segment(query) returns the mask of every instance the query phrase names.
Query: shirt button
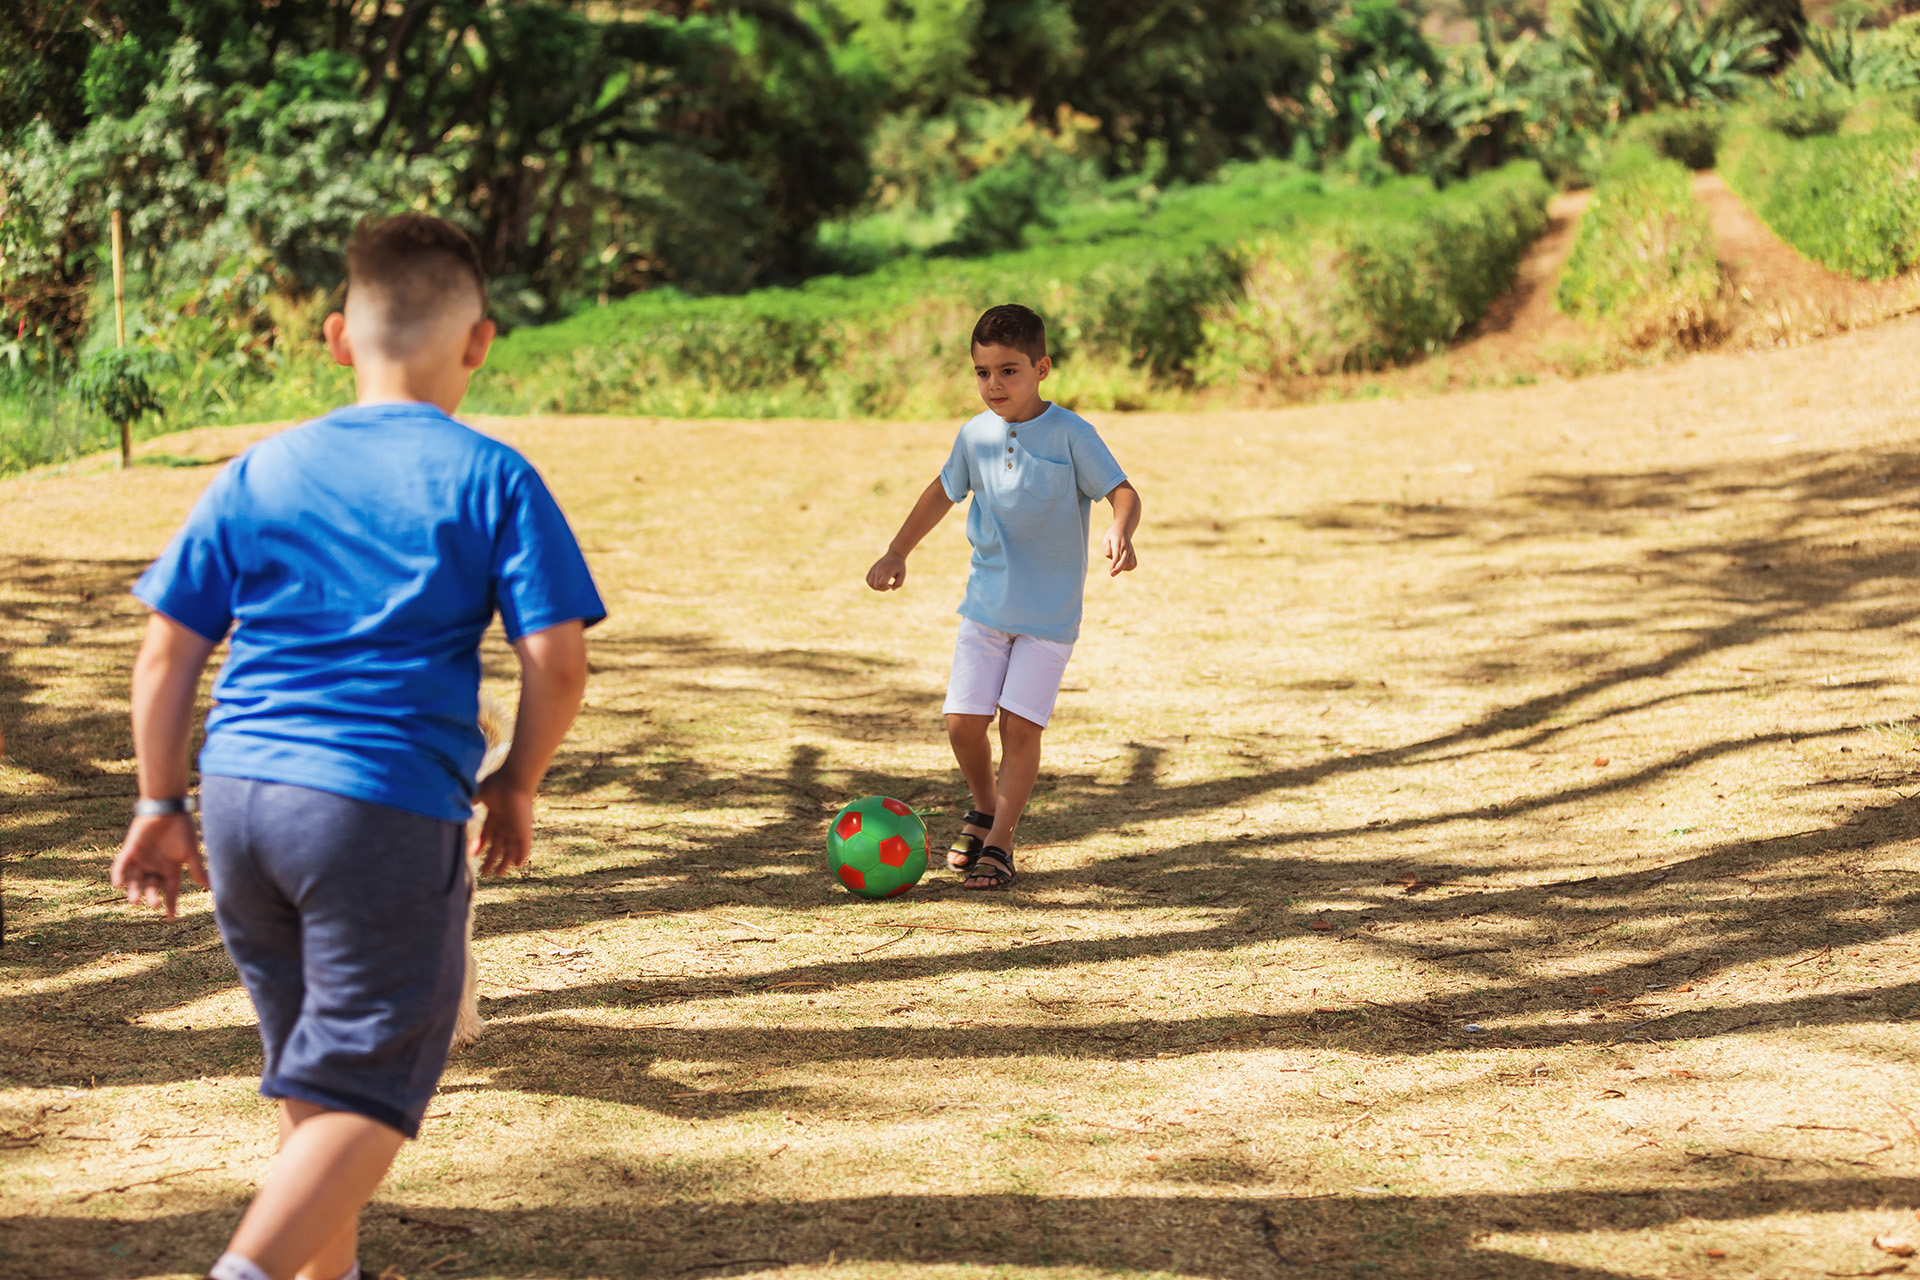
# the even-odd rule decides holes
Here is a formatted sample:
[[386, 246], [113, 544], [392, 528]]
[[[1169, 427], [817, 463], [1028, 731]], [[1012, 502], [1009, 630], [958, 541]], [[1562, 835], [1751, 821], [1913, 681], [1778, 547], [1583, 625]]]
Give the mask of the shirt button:
[[1008, 453], [1012, 453], [1014, 451], [1013, 446], [1009, 445], [1007, 451]]
[[1010, 436], [1017, 438], [1017, 430], [1010, 430]]

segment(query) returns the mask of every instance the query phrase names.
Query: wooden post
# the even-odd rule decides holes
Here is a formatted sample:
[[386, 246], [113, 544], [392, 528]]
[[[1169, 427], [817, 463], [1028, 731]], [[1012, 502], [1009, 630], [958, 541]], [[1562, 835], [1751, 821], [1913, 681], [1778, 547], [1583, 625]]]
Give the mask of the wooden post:
[[[124, 348], [126, 344], [124, 301], [123, 219], [120, 208], [114, 208], [111, 215], [111, 239], [117, 347]], [[130, 423], [120, 422], [121, 469], [126, 470], [130, 465]]]

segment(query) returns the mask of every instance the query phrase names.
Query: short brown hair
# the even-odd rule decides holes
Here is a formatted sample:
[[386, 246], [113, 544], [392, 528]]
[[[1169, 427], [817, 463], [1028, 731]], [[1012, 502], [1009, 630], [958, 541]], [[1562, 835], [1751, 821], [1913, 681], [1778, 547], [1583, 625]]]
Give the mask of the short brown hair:
[[483, 315], [488, 305], [486, 277], [473, 242], [460, 228], [443, 219], [416, 212], [381, 218], [372, 216], [361, 221], [348, 241], [347, 256], [349, 293], [358, 285], [380, 290], [387, 295], [391, 323], [402, 326], [437, 309], [449, 295], [469, 286], [476, 292]]
[[1003, 304], [991, 308], [982, 315], [974, 327], [971, 340], [972, 346], [997, 345], [1009, 347], [1024, 354], [1035, 363], [1047, 356], [1046, 330], [1043, 319], [1030, 308], [1017, 304]]

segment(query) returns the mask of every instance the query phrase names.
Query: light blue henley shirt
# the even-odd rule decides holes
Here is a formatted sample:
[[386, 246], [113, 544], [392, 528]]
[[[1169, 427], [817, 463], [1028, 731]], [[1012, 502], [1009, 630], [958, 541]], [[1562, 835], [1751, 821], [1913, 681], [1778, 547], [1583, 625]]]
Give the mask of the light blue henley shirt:
[[1070, 644], [1078, 638], [1087, 568], [1092, 504], [1126, 480], [1126, 476], [1090, 422], [1052, 403], [1037, 418], [1014, 424], [989, 411], [963, 425], [940, 476], [945, 495], [956, 504], [973, 495], [966, 527], [972, 547], [971, 573], [959, 615], [996, 630]]

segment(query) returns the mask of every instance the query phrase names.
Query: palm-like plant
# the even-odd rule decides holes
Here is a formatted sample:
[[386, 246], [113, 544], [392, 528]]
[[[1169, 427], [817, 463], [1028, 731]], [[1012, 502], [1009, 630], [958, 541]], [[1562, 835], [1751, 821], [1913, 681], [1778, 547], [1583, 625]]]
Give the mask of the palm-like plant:
[[1827, 77], [1849, 92], [1863, 90], [1892, 91], [1920, 85], [1920, 69], [1903, 49], [1891, 43], [1862, 36], [1857, 19], [1850, 17], [1831, 30], [1809, 25], [1801, 29], [1804, 47]]
[[1702, 13], [1697, 0], [1580, 0], [1573, 11], [1569, 53], [1618, 94], [1623, 112], [1642, 112], [1664, 105], [1691, 106], [1727, 100], [1737, 95], [1769, 66], [1768, 45], [1777, 35], [1745, 18], [1726, 22]]

